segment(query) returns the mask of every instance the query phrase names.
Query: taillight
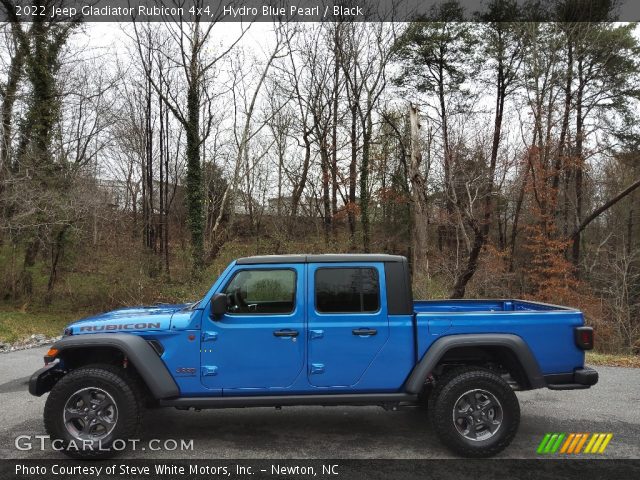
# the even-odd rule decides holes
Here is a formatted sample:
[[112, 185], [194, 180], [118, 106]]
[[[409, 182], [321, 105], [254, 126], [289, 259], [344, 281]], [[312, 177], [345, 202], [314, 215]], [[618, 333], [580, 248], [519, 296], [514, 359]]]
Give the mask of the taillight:
[[583, 326], [575, 328], [574, 333], [574, 337], [576, 345], [583, 350], [589, 350], [593, 349], [594, 343], [593, 329], [594, 328], [590, 327]]

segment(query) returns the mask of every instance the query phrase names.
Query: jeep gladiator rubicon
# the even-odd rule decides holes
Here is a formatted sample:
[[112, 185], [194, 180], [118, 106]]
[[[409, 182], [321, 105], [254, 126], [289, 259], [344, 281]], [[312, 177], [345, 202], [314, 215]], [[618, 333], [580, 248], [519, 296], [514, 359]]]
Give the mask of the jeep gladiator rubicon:
[[145, 407], [174, 407], [182, 409], [308, 405], [377, 405], [394, 410], [403, 406], [426, 406], [434, 429], [443, 443], [460, 455], [481, 457], [495, 455], [514, 439], [521, 415], [514, 391], [545, 388], [557, 390], [589, 388], [599, 380], [597, 372], [584, 366], [584, 351], [593, 348], [593, 329], [583, 326], [583, 315], [574, 309], [523, 300], [453, 300], [413, 301], [407, 259], [399, 255], [300, 255], [247, 257], [231, 263], [201, 300], [192, 304], [119, 309], [72, 323], [45, 356], [45, 366], [30, 378], [29, 393], [38, 396], [50, 391], [44, 410], [44, 424], [51, 438], [66, 447], [66, 453], [77, 457], [107, 455], [115, 439], [125, 440], [136, 436]]

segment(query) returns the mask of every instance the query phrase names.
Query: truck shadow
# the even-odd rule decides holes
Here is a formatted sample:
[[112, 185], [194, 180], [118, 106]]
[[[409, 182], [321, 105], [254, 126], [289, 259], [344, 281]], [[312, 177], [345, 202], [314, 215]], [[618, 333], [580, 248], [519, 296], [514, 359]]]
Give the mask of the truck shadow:
[[[165, 409], [150, 411], [145, 419], [143, 441], [153, 438], [193, 441], [193, 450], [187, 453], [189, 457], [242, 458], [378, 458], [386, 459], [459, 458], [444, 447], [431, 428], [425, 411], [419, 410], [386, 411], [377, 407], [286, 407], [281, 410], [266, 408], [184, 411]], [[637, 424], [599, 419], [581, 421], [574, 418], [562, 419], [552, 415], [541, 415], [524, 406], [519, 431], [513, 443], [496, 458], [540, 458], [535, 450], [546, 432], [614, 432], [615, 438], [605, 457], [632, 458], [640, 457], [640, 448], [637, 444]], [[186, 456], [178, 452], [158, 453], [157, 457], [172, 456], [177, 458]], [[127, 455], [139, 456], [141, 452], [133, 452]]]
[[144, 423], [144, 438], [184, 440], [193, 439], [193, 454], [198, 455], [208, 452], [222, 458], [276, 458], [424, 458], [427, 451], [434, 457], [451, 457], [431, 432], [425, 412], [420, 410], [386, 411], [377, 407], [286, 407], [281, 410], [270, 408], [207, 410], [199, 412], [162, 409], [149, 411]]

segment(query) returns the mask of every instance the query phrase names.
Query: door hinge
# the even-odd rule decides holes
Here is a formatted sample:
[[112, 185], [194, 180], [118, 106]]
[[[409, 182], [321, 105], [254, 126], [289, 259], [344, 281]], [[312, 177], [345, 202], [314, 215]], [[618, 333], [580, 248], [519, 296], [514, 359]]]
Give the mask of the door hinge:
[[203, 332], [202, 335], [202, 341], [205, 342], [209, 341], [213, 341], [217, 340], [218, 335], [217, 332]]
[[213, 376], [217, 375], [218, 370], [218, 366], [202, 366], [201, 369], [201, 375], [204, 376]]
[[324, 373], [325, 369], [325, 368], [324, 364], [318, 363], [312, 363], [310, 367], [310, 373], [313, 374], [320, 374]]

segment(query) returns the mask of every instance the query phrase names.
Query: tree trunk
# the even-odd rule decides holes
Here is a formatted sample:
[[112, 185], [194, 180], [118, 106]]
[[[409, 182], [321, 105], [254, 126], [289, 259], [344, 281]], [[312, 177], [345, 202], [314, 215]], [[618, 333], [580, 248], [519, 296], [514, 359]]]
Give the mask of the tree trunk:
[[159, 125], [160, 129], [159, 134], [159, 181], [158, 185], [159, 195], [159, 207], [157, 225], [157, 236], [159, 243], [159, 248], [160, 258], [162, 258], [164, 251], [164, 221], [165, 197], [164, 192], [166, 187], [164, 185], [164, 151], [165, 133], [163, 103], [159, 97], [158, 101], [159, 113]]
[[[584, 123], [582, 103], [585, 85], [583, 75], [583, 63], [581, 58], [578, 62], [578, 72], [579, 84], [576, 99], [576, 127], [575, 150], [575, 183], [576, 211], [575, 218], [578, 224], [581, 222], [583, 206], [583, 166], [584, 162], [583, 153]], [[572, 261], [575, 267], [576, 276], [580, 275], [579, 267], [580, 253], [580, 230], [573, 236], [572, 255]]]
[[[150, 250], [155, 250], [156, 245], [155, 238], [154, 217], [153, 213], [154, 209], [154, 199], [153, 192], [154, 188], [153, 181], [153, 135], [152, 112], [152, 87], [149, 74], [147, 81], [146, 89], [145, 132], [145, 156], [143, 164], [143, 234], [145, 247]], [[151, 50], [149, 50], [149, 58], [151, 55]]]
[[355, 215], [356, 201], [357, 161], [357, 103], [353, 98], [351, 108], [351, 130], [350, 134], [351, 148], [351, 159], [349, 167], [349, 193], [348, 195], [349, 203], [347, 207], [347, 212], [349, 228], [349, 233], [350, 237], [349, 242], [351, 252], [355, 250], [356, 217]]
[[525, 190], [529, 177], [530, 165], [527, 163], [523, 176], [517, 199], [516, 205], [510, 238], [510, 249], [509, 272], [514, 272], [514, 260], [515, 256], [516, 240], [518, 232], [519, 222], [522, 207], [524, 199]]
[[187, 122], [185, 126], [186, 142], [186, 161], [187, 165], [186, 182], [186, 195], [188, 218], [188, 224], [191, 236], [192, 261], [194, 273], [198, 274], [204, 266], [204, 250], [203, 199], [202, 172], [200, 154], [200, 83], [198, 69], [197, 58], [194, 54], [191, 60], [190, 71], [190, 80], [187, 93]]
[[282, 217], [282, 195], [283, 173], [283, 169], [285, 157], [284, 137], [283, 132], [278, 131], [278, 136], [278, 174], [277, 193], [276, 214], [279, 221]]
[[[552, 204], [550, 213], [556, 215], [558, 193], [560, 177], [563, 167], [566, 144], [566, 139], [568, 134], [572, 95], [571, 87], [573, 80], [573, 40], [568, 37], [567, 44], [567, 67], [565, 91], [564, 108], [556, 158], [552, 180]], [[565, 195], [569, 194], [565, 191]]]
[[422, 155], [420, 147], [419, 135], [420, 125], [417, 106], [410, 104], [409, 109], [410, 124], [411, 156], [409, 166], [409, 177], [411, 185], [413, 234], [412, 237], [412, 265], [413, 271], [428, 274], [429, 270], [428, 235], [428, 217], [426, 187], [426, 181], [421, 171], [422, 159]]
[[323, 227], [325, 244], [329, 245], [329, 238], [331, 231], [332, 219], [332, 215], [330, 197], [330, 165], [329, 152], [327, 146], [326, 134], [320, 140], [320, 152], [321, 162], [322, 182], [323, 204]]
[[[21, 77], [24, 64], [24, 51], [18, 40], [15, 42], [16, 50], [14, 55], [11, 59], [5, 87], [4, 91], [0, 117], [3, 132], [0, 147], [0, 192], [3, 184], [2, 181], [5, 172], [11, 170], [11, 149], [13, 114], [13, 108], [15, 103], [18, 86]], [[18, 28], [15, 24], [13, 28]]]
[[57, 269], [64, 246], [67, 231], [69, 227], [65, 225], [61, 228], [56, 236], [55, 240], [51, 247], [51, 260], [50, 271], [45, 298], [45, 303], [50, 304], [53, 297], [53, 290], [57, 276]]
[[369, 108], [366, 117], [366, 123], [363, 130], [363, 139], [362, 158], [360, 176], [360, 203], [361, 219], [363, 234], [363, 249], [365, 253], [369, 253], [370, 249], [370, 236], [369, 213], [368, 181], [369, 169], [370, 145], [372, 134], [372, 126], [371, 109]]
[[[440, 61], [438, 65], [438, 98], [440, 106], [440, 120], [442, 125], [443, 159], [445, 204], [448, 215], [453, 215], [453, 204], [450, 191], [451, 187], [451, 153], [449, 140], [448, 119], [446, 105], [446, 96], [444, 86], [444, 65], [445, 61], [441, 53]], [[451, 233], [448, 225], [445, 225], [445, 239], [447, 246], [451, 240]], [[449, 218], [445, 219], [448, 223]]]
[[300, 180], [294, 188], [292, 195], [291, 209], [290, 216], [292, 220], [290, 226], [292, 227], [295, 222], [295, 217], [297, 216], [299, 204], [306, 186], [308, 173], [311, 157], [311, 141], [309, 137], [310, 133], [306, 130], [303, 134], [303, 139], [305, 154]]
[[169, 123], [169, 110], [167, 107], [164, 112], [165, 116], [165, 131], [166, 135], [165, 150], [165, 197], [164, 206], [165, 204], [164, 227], [164, 256], [165, 272], [168, 277], [170, 274], [170, 262], [169, 243], [170, 221], [170, 208], [171, 204], [168, 193], [169, 191], [169, 162], [170, 158], [169, 151], [169, 140], [170, 136]]
[[334, 41], [334, 82], [332, 96], [333, 103], [332, 110], [332, 147], [331, 170], [331, 187], [332, 185], [331, 198], [332, 230], [334, 240], [337, 236], [337, 230], [335, 222], [335, 218], [338, 210], [337, 201], [337, 192], [338, 188], [337, 181], [337, 152], [338, 148], [337, 143], [338, 111], [339, 78], [340, 68], [340, 64], [338, 58], [338, 26], [336, 26]]
[[33, 293], [33, 278], [31, 270], [35, 264], [40, 247], [40, 240], [39, 236], [41, 232], [41, 228], [38, 228], [36, 237], [31, 240], [27, 245], [24, 256], [22, 272], [19, 277], [17, 291], [19, 295], [29, 295]]

